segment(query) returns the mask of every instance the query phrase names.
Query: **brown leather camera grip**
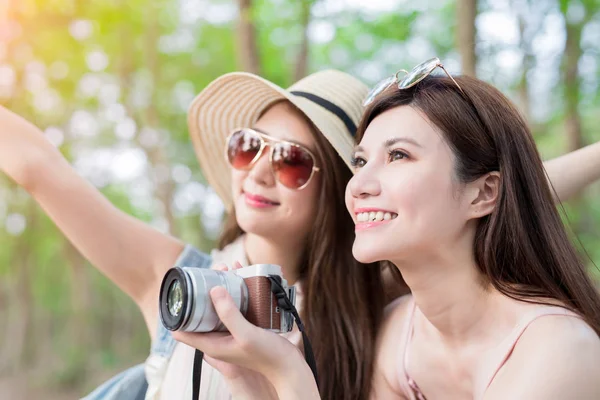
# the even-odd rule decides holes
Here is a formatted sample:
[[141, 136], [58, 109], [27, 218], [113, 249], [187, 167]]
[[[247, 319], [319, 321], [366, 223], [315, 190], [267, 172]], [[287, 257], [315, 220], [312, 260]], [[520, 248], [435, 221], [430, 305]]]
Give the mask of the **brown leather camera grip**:
[[268, 278], [263, 276], [254, 276], [256, 277], [245, 278], [244, 280], [248, 288], [248, 308], [246, 314], [246, 319], [250, 322], [259, 327], [266, 329], [270, 329], [279, 331], [281, 327], [281, 314], [277, 312], [277, 302], [271, 291], [271, 284]]

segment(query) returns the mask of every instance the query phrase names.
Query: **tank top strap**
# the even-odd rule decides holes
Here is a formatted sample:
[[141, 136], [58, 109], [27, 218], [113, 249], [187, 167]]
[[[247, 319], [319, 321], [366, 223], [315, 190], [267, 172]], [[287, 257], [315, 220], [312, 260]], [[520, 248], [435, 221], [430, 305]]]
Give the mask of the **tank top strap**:
[[408, 375], [406, 369], [409, 354], [409, 344], [413, 334], [413, 324], [416, 307], [416, 303], [412, 297], [408, 306], [409, 308], [408, 317], [403, 327], [400, 338], [400, 345], [398, 351], [397, 375], [399, 386], [406, 397], [410, 400], [416, 400], [411, 379]]

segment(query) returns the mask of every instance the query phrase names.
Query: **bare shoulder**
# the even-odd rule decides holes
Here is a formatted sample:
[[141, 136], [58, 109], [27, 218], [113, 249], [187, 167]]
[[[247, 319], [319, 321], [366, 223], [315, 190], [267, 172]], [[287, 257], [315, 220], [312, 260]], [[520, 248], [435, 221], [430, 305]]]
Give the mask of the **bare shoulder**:
[[600, 337], [583, 319], [572, 316], [545, 316], [533, 322], [523, 334], [514, 351], [514, 356], [533, 357], [549, 360], [562, 358], [566, 361], [574, 357], [578, 364], [583, 366], [579, 369], [595, 366], [596, 371], [600, 371]]
[[548, 400], [569, 398], [586, 399], [597, 399], [600, 392], [600, 337], [583, 319], [572, 316], [544, 316], [533, 322], [522, 335], [509, 359], [490, 387], [485, 399], [516, 398], [543, 398]]
[[403, 398], [399, 385], [397, 377], [398, 373], [397, 367], [400, 347], [406, 322], [412, 306], [412, 295], [405, 295], [395, 300], [388, 305], [385, 310], [385, 316], [378, 333], [373, 389], [373, 393], [370, 397], [374, 399], [390, 398], [399, 399]]

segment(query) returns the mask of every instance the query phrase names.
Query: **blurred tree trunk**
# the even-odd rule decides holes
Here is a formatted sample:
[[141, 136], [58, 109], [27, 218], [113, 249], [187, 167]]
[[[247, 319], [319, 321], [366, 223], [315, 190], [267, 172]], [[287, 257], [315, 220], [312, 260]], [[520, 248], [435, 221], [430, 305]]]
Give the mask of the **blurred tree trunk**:
[[[581, 45], [582, 30], [592, 18], [594, 13], [584, 4], [585, 9], [583, 17], [578, 20], [569, 17], [569, 1], [561, 1], [561, 8], [565, 22], [566, 40], [563, 58], [563, 69], [565, 108], [565, 129], [567, 137], [567, 151], [571, 152], [584, 146], [581, 118], [579, 111], [579, 104], [581, 92], [581, 84], [579, 76], [578, 65], [583, 52]], [[575, 196], [576, 203], [579, 196]]]
[[[32, 358], [34, 350], [31, 346], [33, 337], [31, 329], [33, 325], [34, 301], [31, 290], [32, 282], [35, 277], [31, 269], [31, 253], [32, 239], [37, 221], [36, 214], [37, 207], [31, 198], [27, 197], [24, 203], [18, 206], [15, 211], [21, 212], [25, 218], [27, 225], [25, 230], [21, 235], [14, 238], [15, 244], [12, 248], [10, 259], [10, 269], [16, 273], [16, 281], [13, 287], [9, 292], [10, 305], [7, 309], [6, 334], [6, 339], [2, 350], [0, 362], [0, 370], [5, 369], [11, 372], [20, 372]], [[22, 66], [18, 64], [14, 66], [15, 74], [15, 88], [9, 100], [4, 104], [8, 107], [12, 107], [12, 102], [16, 103], [24, 98], [25, 94], [23, 77], [24, 73]], [[19, 39], [14, 38], [6, 42], [5, 54], [6, 60], [12, 60], [19, 44]], [[17, 12], [8, 3], [1, 16], [7, 21], [15, 20]], [[17, 193], [21, 190], [12, 180], [7, 181], [8, 193]], [[11, 199], [5, 199], [7, 205], [11, 203]]]
[[[565, 130], [567, 142], [567, 151], [571, 152], [585, 146], [582, 130], [582, 122], [579, 110], [579, 105], [581, 94], [581, 84], [578, 65], [582, 55], [581, 39], [583, 30], [593, 17], [591, 2], [587, 1], [574, 5], [584, 7], [582, 18], [572, 17], [580, 13], [569, 13], [569, 7], [572, 3], [567, 0], [561, 0], [560, 5], [565, 25], [566, 39], [563, 57], [563, 69], [565, 108]], [[572, 224], [573, 230], [576, 235], [594, 229], [588, 224], [592, 219], [584, 198], [581, 193], [576, 193], [569, 202], [576, 211], [575, 217]], [[581, 259], [586, 260], [588, 256], [585, 250], [580, 250]]]
[[297, 60], [296, 63], [294, 77], [294, 83], [306, 76], [308, 71], [309, 57], [309, 44], [308, 29], [310, 21], [311, 11], [313, 2], [310, 0], [301, 0], [301, 10], [300, 21], [302, 28], [302, 37]]
[[578, 72], [578, 65], [582, 52], [580, 44], [583, 25], [566, 23], [566, 40], [564, 58], [565, 121], [567, 139], [567, 147], [568, 151], [573, 151], [583, 146], [583, 141], [581, 127], [581, 118], [578, 109], [580, 94], [580, 82]]
[[17, 278], [14, 290], [11, 296], [12, 300], [7, 325], [7, 338], [3, 352], [4, 368], [13, 373], [23, 370], [32, 359], [34, 350], [31, 344], [34, 306], [31, 289], [32, 282], [34, 278], [31, 266], [31, 240], [31, 236], [36, 230], [36, 206], [32, 200], [28, 198], [25, 208], [24, 217], [28, 224], [24, 232], [16, 238], [16, 244], [12, 257], [11, 264], [17, 272]]
[[86, 353], [79, 350], [82, 349], [89, 349], [95, 342], [88, 315], [92, 313], [91, 309], [90, 294], [90, 285], [86, 273], [86, 263], [85, 259], [73, 245], [67, 239], [63, 243], [61, 259], [66, 261], [70, 270], [71, 306], [72, 313], [69, 315], [70, 337], [77, 343], [72, 345], [72, 350], [70, 361], [77, 366], [77, 379], [84, 379], [90, 360], [86, 357]]
[[[128, 114], [136, 123], [137, 128], [147, 127], [155, 131], [164, 140], [159, 130], [159, 112], [156, 106], [157, 96], [157, 89], [160, 80], [159, 59], [157, 45], [160, 34], [160, 27], [158, 21], [160, 9], [151, 7], [147, 13], [145, 20], [147, 21], [144, 39], [144, 66], [150, 73], [153, 84], [153, 88], [149, 104], [140, 115], [127, 101], [124, 102]], [[139, 135], [135, 141], [145, 153], [149, 162], [154, 186], [154, 197], [159, 201], [161, 208], [160, 212], [167, 222], [167, 230], [170, 235], [178, 236], [178, 231], [172, 205], [175, 189], [175, 185], [170, 175], [171, 167], [168, 158], [160, 141], [152, 146], [143, 146], [139, 141]], [[129, 100], [132, 86], [131, 81], [136, 70], [134, 42], [128, 40], [122, 40], [122, 52], [120, 58], [120, 85], [123, 91], [123, 98]], [[121, 24], [119, 28], [123, 38], [134, 37], [129, 24]], [[128, 9], [127, 2], [123, 0], [122, 5], [124, 12]]]
[[477, 0], [458, 0], [457, 5], [457, 45], [461, 57], [462, 69], [461, 74], [476, 77], [476, 63], [477, 63], [475, 47], [476, 33], [476, 26], [475, 24], [477, 12]]
[[533, 52], [531, 50], [531, 42], [526, 36], [525, 30], [526, 26], [525, 15], [519, 13], [518, 19], [520, 38], [520, 47], [523, 53], [523, 60], [521, 74], [519, 78], [517, 90], [521, 108], [521, 111], [528, 123], [531, 123], [531, 109], [528, 80], [528, 74], [534, 62]]
[[254, 24], [252, 9], [252, 0], [239, 0], [240, 18], [238, 24], [238, 31], [237, 35], [238, 41], [238, 47], [239, 61], [241, 68], [245, 71], [260, 75], [261, 74], [259, 50], [256, 35], [256, 28]]
[[[162, 212], [168, 224], [168, 232], [172, 235], [178, 235], [176, 222], [173, 211], [172, 202], [175, 190], [175, 184], [172, 179], [170, 162], [164, 150], [164, 146], [159, 144], [150, 148], [145, 148], [146, 153], [154, 174], [155, 194], [162, 206]], [[154, 87], [149, 105], [145, 110], [145, 114], [142, 122], [147, 126], [158, 132], [160, 127], [159, 124], [159, 112], [157, 107], [158, 93], [158, 88], [160, 83], [159, 57], [157, 44], [160, 36], [160, 28], [158, 19], [160, 10], [154, 10], [155, 12], [148, 14], [148, 23], [146, 31], [144, 52], [145, 56], [145, 65], [150, 71]], [[136, 125], [140, 127], [140, 120]]]

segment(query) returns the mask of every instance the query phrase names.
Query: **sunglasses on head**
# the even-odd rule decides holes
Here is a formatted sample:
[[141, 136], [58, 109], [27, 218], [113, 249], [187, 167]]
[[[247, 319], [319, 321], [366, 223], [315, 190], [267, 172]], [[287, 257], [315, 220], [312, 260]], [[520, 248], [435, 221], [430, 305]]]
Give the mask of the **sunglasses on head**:
[[[461, 87], [447, 71], [444, 67], [440, 60], [436, 57], [428, 60], [418, 65], [409, 72], [403, 69], [399, 70], [396, 74], [381, 81], [370, 91], [362, 105], [367, 106], [373, 102], [377, 96], [396, 83], [399, 90], [407, 89], [416, 85], [432, 73], [438, 67], [442, 69], [446, 74], [456, 85], [463, 94], [465, 94]], [[405, 75], [401, 78], [399, 73], [404, 73]]]
[[310, 150], [301, 145], [272, 137], [249, 128], [235, 129], [227, 139], [225, 148], [227, 161], [236, 170], [249, 170], [261, 157], [265, 148], [269, 146], [269, 163], [272, 171], [277, 180], [287, 188], [299, 190], [306, 187], [315, 173], [321, 169], [315, 166], [315, 157]]

